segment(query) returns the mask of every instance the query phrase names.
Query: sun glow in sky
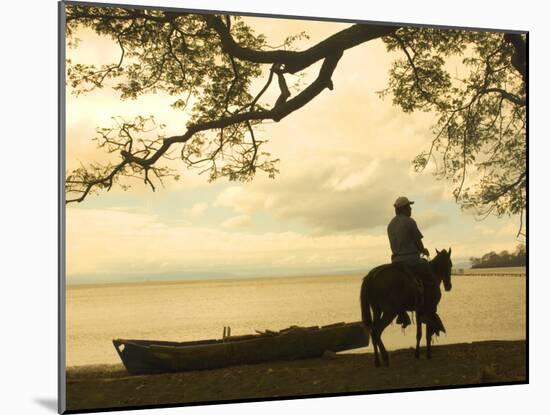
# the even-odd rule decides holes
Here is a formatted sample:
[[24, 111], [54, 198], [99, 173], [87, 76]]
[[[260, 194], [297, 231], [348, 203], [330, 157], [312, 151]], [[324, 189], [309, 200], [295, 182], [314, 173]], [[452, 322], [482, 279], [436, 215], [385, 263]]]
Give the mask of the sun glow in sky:
[[[402, 194], [415, 201], [413, 215], [425, 237], [425, 245], [432, 251], [452, 246], [455, 265], [490, 251], [513, 250], [517, 243], [516, 236], [520, 218], [489, 218], [481, 223], [455, 205], [449, 185], [434, 178], [429, 168], [423, 173], [414, 173], [411, 160], [431, 143], [433, 116], [425, 113], [405, 114], [391, 103], [391, 97], [382, 100], [376, 93], [387, 86], [388, 70], [395, 55], [387, 53], [381, 40], [375, 40], [346, 51], [333, 76], [334, 90], [325, 90], [309, 104], [277, 123], [267, 123], [259, 132], [260, 138], [270, 140], [265, 148], [280, 160], [280, 173], [274, 181], [260, 172], [251, 183], [229, 182], [223, 179], [211, 184], [195, 170], [189, 170], [176, 162], [168, 162], [180, 169], [183, 178], [153, 192], [139, 181], [127, 192], [116, 188], [90, 197], [82, 203], [67, 205], [67, 271], [69, 283], [153, 279], [168, 276], [198, 277], [302, 275], [320, 273], [360, 273], [389, 260], [390, 252], [385, 227], [393, 215], [392, 202]], [[96, 127], [109, 127], [115, 115], [131, 119], [138, 115], [154, 115], [157, 121], [165, 123], [167, 135], [184, 133], [187, 115], [169, 106], [178, 98], [161, 93], [140, 96], [137, 100], [121, 101], [115, 90], [105, 88], [75, 97], [67, 87], [67, 169], [108, 158], [92, 140]], [[270, 44], [277, 45], [288, 35], [305, 31], [311, 36], [296, 43], [301, 50], [344, 28], [350, 24], [259, 18], [245, 18], [258, 33], [265, 33]], [[67, 56], [75, 62], [102, 64], [118, 60], [119, 48], [113, 41], [84, 30], [76, 35], [82, 40], [77, 49], [67, 49]], [[308, 69], [302, 82], [306, 84], [314, 78], [318, 69], [316, 65]], [[265, 80], [261, 78], [252, 90], [257, 90]], [[289, 75], [289, 83], [298, 78]]]

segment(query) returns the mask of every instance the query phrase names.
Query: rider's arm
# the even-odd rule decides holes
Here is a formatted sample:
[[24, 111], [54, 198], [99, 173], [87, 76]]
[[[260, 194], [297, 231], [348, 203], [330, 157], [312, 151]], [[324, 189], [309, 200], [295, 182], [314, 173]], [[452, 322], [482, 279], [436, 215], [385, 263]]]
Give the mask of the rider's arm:
[[429, 256], [429, 252], [424, 246], [421, 239], [417, 239], [416, 242], [416, 244], [420, 252], [427, 256]]
[[429, 252], [424, 246], [422, 240], [423, 236], [421, 232], [419, 230], [417, 225], [415, 221], [411, 218], [411, 228], [413, 239], [419, 251], [423, 254], [427, 256], [429, 256]]

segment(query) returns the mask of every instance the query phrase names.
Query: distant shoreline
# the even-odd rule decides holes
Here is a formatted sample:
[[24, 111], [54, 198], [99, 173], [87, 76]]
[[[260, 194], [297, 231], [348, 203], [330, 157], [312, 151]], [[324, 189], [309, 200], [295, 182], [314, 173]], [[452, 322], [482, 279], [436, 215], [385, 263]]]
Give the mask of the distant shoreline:
[[[151, 285], [163, 284], [164, 285], [186, 283], [203, 283], [208, 282], [219, 283], [226, 282], [230, 283], [240, 281], [262, 281], [288, 279], [288, 280], [322, 278], [360, 278], [366, 275], [370, 269], [363, 271], [354, 271], [337, 273], [296, 275], [282, 275], [260, 276], [241, 277], [230, 275], [226, 277], [196, 278], [191, 277], [187, 278], [131, 281], [95, 282], [67, 283], [67, 289], [80, 288], [88, 288], [106, 286]], [[461, 268], [453, 269], [453, 275], [480, 275], [497, 274], [502, 275], [506, 274], [513, 275], [526, 275], [526, 266], [520, 266], [518, 267], [488, 268]]]
[[458, 268], [452, 270], [453, 274], [458, 276], [465, 275], [463, 276], [488, 275], [499, 275], [522, 276], [526, 276], [527, 271], [525, 266], [519, 266], [517, 267], [505, 267], [483, 268]]
[[347, 273], [335, 274], [303, 275], [275, 276], [261, 276], [241, 277], [231, 276], [219, 278], [199, 278], [195, 279], [191, 278], [186, 279], [160, 280], [118, 282], [80, 283], [67, 283], [67, 288], [71, 289], [83, 287], [87, 288], [103, 286], [109, 286], [109, 287], [121, 285], [121, 286], [136, 285], [167, 285], [185, 283], [197, 284], [198, 283], [230, 283], [246, 281], [266, 281], [275, 280], [297, 280], [323, 278], [363, 278], [368, 272], [367, 270], [363, 273]]

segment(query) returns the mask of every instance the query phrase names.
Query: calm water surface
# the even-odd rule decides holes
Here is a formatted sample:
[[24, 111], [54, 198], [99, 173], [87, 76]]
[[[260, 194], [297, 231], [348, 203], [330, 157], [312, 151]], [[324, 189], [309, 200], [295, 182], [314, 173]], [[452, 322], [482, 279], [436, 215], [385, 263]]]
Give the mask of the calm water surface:
[[[125, 338], [182, 341], [222, 337], [223, 326], [231, 326], [231, 335], [254, 333], [255, 329], [279, 330], [292, 325], [310, 326], [360, 320], [359, 292], [362, 276], [347, 277], [325, 277], [225, 280], [198, 282], [155, 283], [91, 286], [72, 286], [67, 289], [67, 366], [120, 362], [111, 342], [112, 338]], [[524, 339], [526, 332], [526, 277], [500, 277], [454, 276], [452, 292], [444, 292], [439, 311], [448, 332], [436, 339], [436, 344], [490, 340]], [[384, 341], [388, 349], [411, 347], [415, 341], [415, 327], [411, 326], [404, 331], [394, 323], [384, 333]]]

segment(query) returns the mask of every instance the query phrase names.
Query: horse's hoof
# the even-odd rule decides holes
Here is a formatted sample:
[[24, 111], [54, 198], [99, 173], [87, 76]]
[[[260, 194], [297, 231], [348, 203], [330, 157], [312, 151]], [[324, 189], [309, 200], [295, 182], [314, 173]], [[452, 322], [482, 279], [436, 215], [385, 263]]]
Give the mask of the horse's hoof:
[[416, 352], [415, 353], [415, 357], [416, 359], [420, 359], [420, 353]]

